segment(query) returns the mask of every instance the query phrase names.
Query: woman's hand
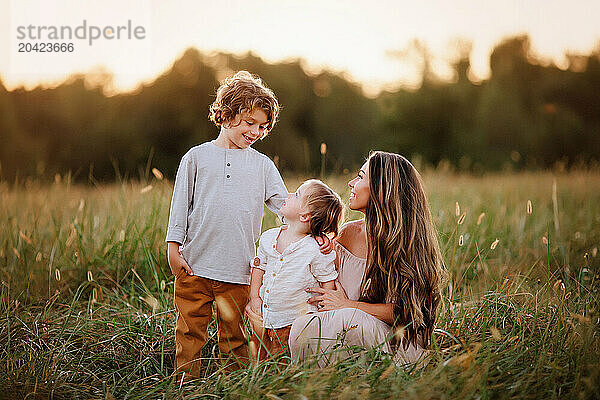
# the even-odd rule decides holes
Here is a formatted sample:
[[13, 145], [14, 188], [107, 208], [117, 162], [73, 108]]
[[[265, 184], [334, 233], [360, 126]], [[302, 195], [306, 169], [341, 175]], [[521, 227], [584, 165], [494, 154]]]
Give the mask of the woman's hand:
[[179, 244], [174, 242], [168, 242], [168, 262], [173, 275], [177, 276], [182, 269], [189, 275], [193, 275], [193, 271], [179, 252]]
[[329, 239], [330, 238], [325, 235], [315, 236], [315, 239], [320, 248], [321, 253], [326, 255], [330, 253], [333, 249], [333, 241]]
[[320, 311], [326, 311], [347, 308], [353, 308], [355, 302], [349, 300], [345, 291], [339, 281], [335, 279], [335, 288], [334, 290], [317, 287], [312, 287], [305, 290], [309, 293], [317, 293], [318, 295], [310, 298], [307, 302], [317, 305]]

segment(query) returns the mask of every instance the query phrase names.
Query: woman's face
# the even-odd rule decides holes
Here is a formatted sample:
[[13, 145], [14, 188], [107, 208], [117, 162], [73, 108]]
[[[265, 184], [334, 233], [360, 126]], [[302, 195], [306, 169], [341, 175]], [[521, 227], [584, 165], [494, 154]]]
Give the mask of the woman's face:
[[368, 161], [363, 164], [363, 165], [355, 178], [351, 180], [348, 184], [351, 189], [349, 204], [350, 209], [358, 211], [365, 212], [370, 195], [369, 170]]

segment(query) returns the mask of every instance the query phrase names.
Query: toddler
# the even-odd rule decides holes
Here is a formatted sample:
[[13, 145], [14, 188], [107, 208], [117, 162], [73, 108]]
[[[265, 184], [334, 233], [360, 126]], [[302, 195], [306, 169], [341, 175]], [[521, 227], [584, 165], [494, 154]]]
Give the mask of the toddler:
[[334, 263], [336, 256], [334, 251], [328, 254], [322, 254], [315, 238], [327, 234], [337, 235], [339, 226], [343, 217], [343, 205], [339, 196], [320, 180], [308, 180], [300, 186], [295, 193], [289, 194], [280, 210], [286, 225], [265, 231], [260, 238], [257, 256], [253, 259], [250, 288], [250, 300], [246, 309], [253, 332], [250, 344], [250, 351], [254, 361], [258, 362], [267, 350], [272, 356], [288, 350], [289, 330], [294, 319], [309, 312], [317, 311], [316, 306], [306, 303], [310, 296], [305, 289], [319, 284], [324, 288], [335, 289], [334, 281], [338, 276]]

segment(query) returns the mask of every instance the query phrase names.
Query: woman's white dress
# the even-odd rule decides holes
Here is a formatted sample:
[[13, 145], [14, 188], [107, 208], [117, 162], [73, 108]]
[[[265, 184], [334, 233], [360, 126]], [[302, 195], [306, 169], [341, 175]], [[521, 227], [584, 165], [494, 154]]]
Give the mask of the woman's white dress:
[[[366, 349], [376, 347], [385, 353], [392, 354], [392, 348], [390, 340], [394, 333], [389, 325], [369, 314], [361, 310], [353, 308], [342, 309], [308, 314], [298, 318], [294, 322], [291, 329], [289, 340], [291, 355], [293, 360], [301, 360], [320, 354], [318, 362], [319, 366], [324, 366], [330, 362], [349, 357], [354, 351], [347, 346], [358, 346]], [[334, 249], [337, 255], [336, 264], [339, 269], [339, 280], [346, 292], [349, 299], [358, 300], [360, 296], [360, 289], [366, 266], [366, 259], [357, 257], [340, 244], [334, 241]], [[425, 351], [420, 347], [411, 344], [406, 350], [399, 345], [394, 355], [394, 361], [400, 365], [418, 361]]]

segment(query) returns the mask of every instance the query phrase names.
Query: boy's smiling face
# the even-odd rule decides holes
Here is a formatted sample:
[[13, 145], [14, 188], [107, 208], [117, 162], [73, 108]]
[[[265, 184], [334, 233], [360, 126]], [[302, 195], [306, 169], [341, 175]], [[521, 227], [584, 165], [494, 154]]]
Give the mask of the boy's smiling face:
[[250, 112], [241, 112], [231, 121], [222, 125], [220, 134], [217, 140], [221, 146], [230, 149], [245, 149], [251, 145], [264, 135], [266, 126], [268, 121], [266, 112], [259, 108], [255, 108]]

